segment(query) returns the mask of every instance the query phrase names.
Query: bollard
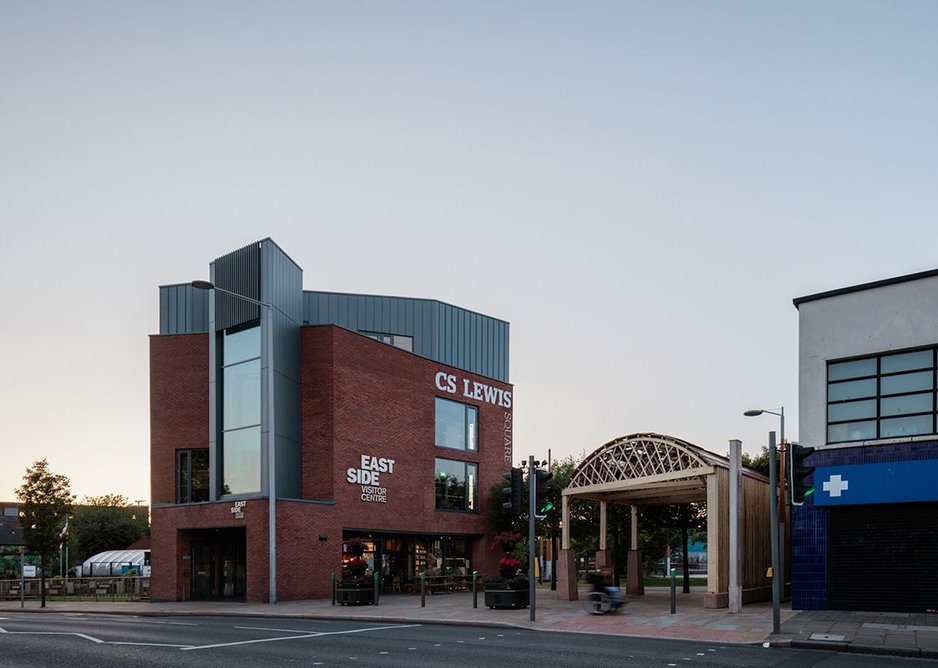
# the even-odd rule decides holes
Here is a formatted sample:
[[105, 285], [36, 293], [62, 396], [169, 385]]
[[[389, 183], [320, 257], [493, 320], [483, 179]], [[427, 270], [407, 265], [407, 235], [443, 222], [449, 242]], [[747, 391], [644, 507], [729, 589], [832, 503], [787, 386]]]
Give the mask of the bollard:
[[335, 572], [331, 572], [331, 586], [332, 602], [332, 606], [336, 606], [336, 576]]
[[676, 579], [675, 577], [676, 569], [671, 568], [670, 573], [671, 578], [670, 595], [670, 610], [671, 614], [676, 614]]
[[425, 607], [425, 598], [426, 594], [425, 583], [425, 573], [421, 573], [420, 576], [421, 598], [421, 608]]
[[473, 603], [473, 608], [477, 608], [477, 571], [472, 571], [472, 581]]
[[379, 575], [378, 571], [373, 573], [374, 583], [374, 593], [373, 604], [378, 605], [379, 600], [380, 596], [379, 587]]

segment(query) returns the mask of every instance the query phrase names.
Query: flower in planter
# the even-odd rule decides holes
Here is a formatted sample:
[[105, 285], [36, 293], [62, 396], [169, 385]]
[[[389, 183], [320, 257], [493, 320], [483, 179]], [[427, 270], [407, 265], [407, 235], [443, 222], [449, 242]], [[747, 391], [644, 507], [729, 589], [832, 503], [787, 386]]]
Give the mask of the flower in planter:
[[510, 557], [505, 557], [499, 560], [499, 569], [511, 570], [513, 575], [521, 566], [521, 562], [517, 559]]
[[360, 538], [356, 538], [350, 539], [347, 545], [348, 547], [348, 551], [352, 556], [360, 557], [364, 554], [365, 550], [365, 546]]
[[499, 564], [499, 577], [508, 579], [516, 576], [521, 565], [520, 560], [507, 556], [500, 559]]
[[495, 550], [500, 550], [506, 554], [511, 554], [522, 537], [520, 533], [508, 531], [502, 531], [494, 537], [492, 548]]
[[360, 556], [356, 556], [346, 563], [346, 571], [353, 577], [359, 578], [364, 576], [368, 566], [368, 561]]

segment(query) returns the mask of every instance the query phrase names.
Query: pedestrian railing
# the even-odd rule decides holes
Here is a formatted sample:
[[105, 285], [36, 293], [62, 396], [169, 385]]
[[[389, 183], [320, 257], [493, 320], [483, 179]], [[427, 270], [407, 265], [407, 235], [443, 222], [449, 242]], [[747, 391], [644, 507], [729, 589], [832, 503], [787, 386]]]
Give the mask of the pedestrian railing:
[[[46, 580], [46, 600], [79, 601], [99, 600], [114, 601], [134, 601], [150, 599], [150, 577], [88, 577], [86, 578], [53, 578]], [[31, 578], [23, 580], [0, 580], [0, 600], [38, 600], [41, 596], [39, 578]]]

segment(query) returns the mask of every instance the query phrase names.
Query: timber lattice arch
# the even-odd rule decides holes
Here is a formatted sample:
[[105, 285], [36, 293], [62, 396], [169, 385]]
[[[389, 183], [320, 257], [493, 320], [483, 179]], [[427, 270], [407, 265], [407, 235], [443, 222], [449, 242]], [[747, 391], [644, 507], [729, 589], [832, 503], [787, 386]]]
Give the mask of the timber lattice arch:
[[[570, 548], [570, 499], [577, 498], [596, 500], [600, 505], [600, 526], [599, 549], [596, 556], [597, 569], [612, 565], [611, 554], [607, 547], [607, 509], [610, 504], [630, 505], [631, 509], [631, 548], [628, 555], [627, 590], [630, 595], [644, 594], [641, 549], [638, 537], [638, 511], [641, 506], [669, 504], [705, 503], [707, 508], [707, 593], [704, 598], [705, 607], [727, 607], [729, 598], [729, 509], [730, 459], [680, 439], [658, 433], [636, 433], [615, 439], [599, 447], [578, 465], [563, 493], [563, 533], [558, 585], [558, 596], [576, 600], [576, 559]], [[771, 597], [771, 581], [766, 575], [766, 568], [770, 563], [770, 539], [768, 517], [768, 479], [760, 473], [743, 467], [740, 476], [739, 505], [736, 511], [740, 529], [740, 577], [743, 603]]]

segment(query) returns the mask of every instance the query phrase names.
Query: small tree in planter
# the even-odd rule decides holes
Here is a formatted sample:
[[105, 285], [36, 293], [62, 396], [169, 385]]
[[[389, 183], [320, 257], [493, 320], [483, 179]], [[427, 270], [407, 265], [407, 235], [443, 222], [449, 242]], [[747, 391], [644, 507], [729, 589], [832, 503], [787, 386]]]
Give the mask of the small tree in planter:
[[518, 574], [523, 562], [517, 558], [517, 551], [522, 542], [521, 534], [505, 531], [498, 534], [493, 541], [493, 549], [502, 551], [504, 555], [499, 562], [499, 576], [484, 579], [485, 591], [485, 605], [490, 608], [520, 608], [527, 607], [529, 603], [529, 584], [528, 579]]
[[348, 542], [348, 552], [352, 557], [343, 564], [344, 572], [343, 578], [336, 585], [336, 601], [342, 605], [349, 604], [367, 604], [374, 603], [374, 584], [370, 578], [365, 577], [369, 562], [364, 557], [365, 547], [360, 538], [354, 538]]

